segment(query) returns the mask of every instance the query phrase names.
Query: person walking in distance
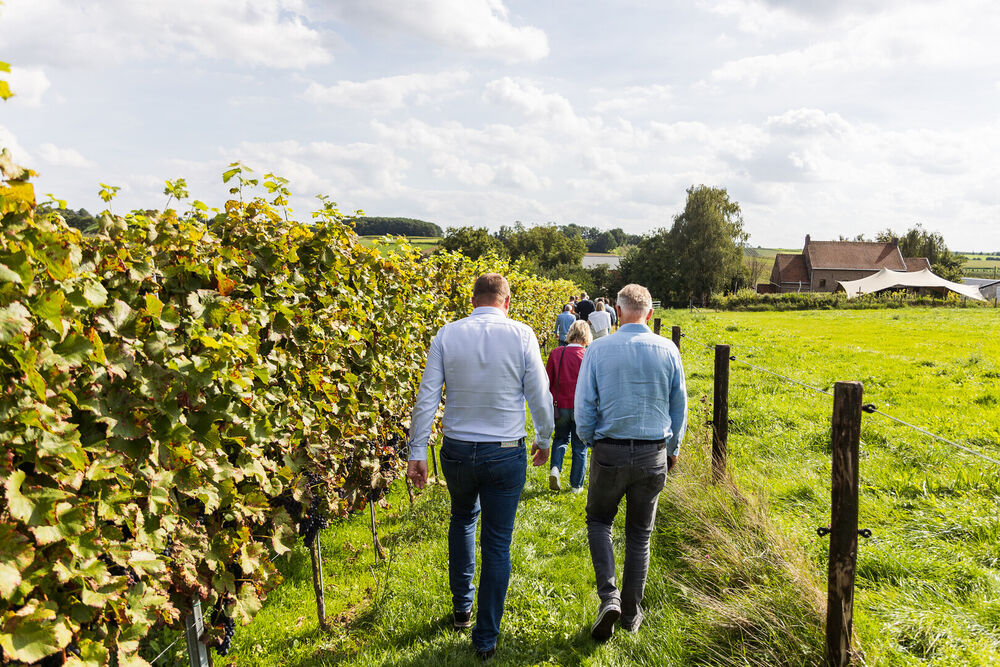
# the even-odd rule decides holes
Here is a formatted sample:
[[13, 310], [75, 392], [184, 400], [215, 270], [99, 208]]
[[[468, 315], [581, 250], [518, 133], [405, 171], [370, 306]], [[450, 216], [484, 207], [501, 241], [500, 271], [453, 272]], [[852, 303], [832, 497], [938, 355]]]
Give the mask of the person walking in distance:
[[590, 326], [581, 320], [574, 323], [569, 330], [566, 347], [555, 348], [550, 354], [546, 364], [546, 368], [555, 411], [555, 426], [551, 451], [549, 482], [550, 489], [556, 491], [561, 489], [561, 472], [568, 443], [572, 442], [571, 457], [570, 484], [572, 493], [581, 493], [585, 478], [587, 457], [587, 449], [576, 433], [573, 412], [576, 383], [585, 349], [592, 340]]
[[570, 328], [577, 319], [573, 313], [571, 304], [565, 304], [562, 311], [558, 316], [557, 315], [555, 329], [558, 339], [559, 346], [563, 346], [567, 345], [567, 338]]
[[595, 305], [593, 301], [591, 301], [586, 293], [581, 293], [580, 298], [576, 304], [576, 313], [579, 318], [586, 321], [591, 313], [595, 311]]
[[592, 330], [593, 338], [595, 339], [603, 337], [611, 333], [612, 319], [603, 302], [599, 299], [596, 304], [596, 310], [589, 315], [588, 322]]
[[[668, 339], [653, 334], [646, 324], [652, 316], [652, 299], [647, 288], [631, 283], [617, 294], [617, 308], [621, 326], [616, 333], [594, 341], [584, 354], [575, 394], [575, 418], [578, 437], [593, 446], [586, 512], [588, 539], [601, 604], [590, 634], [599, 642], [610, 638], [619, 619], [624, 630], [637, 632], [643, 620], [642, 602], [649, 562], [650, 539], [655, 522], [658, 497], [670, 469], [676, 464], [686, 427], [687, 399], [684, 375], [678, 350]], [[616, 584], [615, 558], [612, 543], [612, 525], [623, 496], [626, 504], [624, 564], [621, 589]]]
[[442, 423], [444, 438], [439, 458], [452, 502], [449, 529], [449, 580], [453, 605], [453, 624], [456, 629], [470, 628], [475, 591], [473, 580], [476, 564], [475, 541], [476, 527], [481, 515], [481, 566], [476, 624], [471, 637], [477, 656], [487, 660], [495, 651], [511, 571], [510, 548], [516, 511], [526, 478], [525, 403], [529, 405], [537, 439], [531, 448], [535, 467], [548, 461], [548, 444], [553, 428], [553, 407], [537, 338], [529, 326], [507, 318], [511, 297], [508, 281], [497, 273], [480, 275], [473, 286], [472, 315], [443, 326], [432, 341], [411, 421], [407, 475], [417, 488], [424, 488], [427, 478], [426, 450], [444, 386], [448, 386]]

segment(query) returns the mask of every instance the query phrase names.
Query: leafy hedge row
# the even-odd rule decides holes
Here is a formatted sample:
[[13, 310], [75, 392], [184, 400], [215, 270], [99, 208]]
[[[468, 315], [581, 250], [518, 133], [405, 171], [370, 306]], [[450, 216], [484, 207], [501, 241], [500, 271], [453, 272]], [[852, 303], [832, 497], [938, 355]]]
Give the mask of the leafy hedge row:
[[285, 181], [269, 174], [260, 182], [238, 165], [224, 174], [236, 197], [214, 216], [197, 203], [191, 214], [137, 212], [121, 217], [102, 214], [92, 235], [83, 236], [57, 216], [36, 209], [29, 173], [11, 164], [5, 152], [2, 159], [0, 263], [0, 471], [4, 483], [0, 510], [0, 650], [3, 663], [147, 665], [137, 654], [140, 639], [154, 626], [180, 627], [194, 597], [247, 624], [280, 577], [270, 559], [291, 549], [299, 532], [317, 529], [305, 506], [319, 503], [327, 516], [343, 515], [378, 500], [403, 469], [406, 423], [430, 338], [442, 323], [468, 312], [472, 280], [485, 269], [506, 272], [514, 293], [512, 316], [532, 325], [543, 340], [572, 283], [539, 280], [496, 260], [473, 261], [447, 252], [424, 258], [409, 246], [385, 254], [362, 245], [334, 205], [326, 202], [309, 225], [287, 220]]
[[970, 300], [950, 292], [943, 298], [913, 295], [902, 291], [868, 294], [849, 299], [845, 293], [812, 292], [769, 294], [758, 294], [755, 290], [743, 289], [731, 294], [712, 297], [711, 306], [720, 310], [752, 311], [827, 310], [833, 309], [854, 310], [885, 309], [924, 306], [972, 307], [991, 306], [992, 304]]

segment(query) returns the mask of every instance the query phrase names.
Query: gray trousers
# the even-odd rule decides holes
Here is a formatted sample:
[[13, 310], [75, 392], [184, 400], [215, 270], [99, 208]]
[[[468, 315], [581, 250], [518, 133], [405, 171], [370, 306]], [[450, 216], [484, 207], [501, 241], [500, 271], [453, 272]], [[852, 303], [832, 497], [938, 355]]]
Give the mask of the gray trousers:
[[[625, 445], [603, 444], [597, 440], [593, 446], [586, 512], [589, 545], [596, 577], [597, 591], [603, 605], [611, 600], [621, 605], [623, 622], [635, 618], [642, 602], [648, 568], [650, 540], [654, 525], [659, 494], [664, 486], [668, 471], [666, 450], [653, 445]], [[616, 584], [615, 558], [612, 542], [612, 525], [623, 496], [626, 502], [625, 541], [624, 562], [621, 591]]]

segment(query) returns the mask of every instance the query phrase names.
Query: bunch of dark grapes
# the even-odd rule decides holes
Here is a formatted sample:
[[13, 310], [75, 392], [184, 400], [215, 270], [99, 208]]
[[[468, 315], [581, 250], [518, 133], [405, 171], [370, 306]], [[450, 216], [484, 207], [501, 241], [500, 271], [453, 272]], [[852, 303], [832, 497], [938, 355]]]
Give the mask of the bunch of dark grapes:
[[318, 475], [312, 471], [307, 471], [305, 475], [309, 483], [311, 494], [311, 502], [304, 516], [299, 520], [299, 531], [302, 536], [307, 547], [311, 547], [319, 530], [328, 526], [328, 518], [321, 510], [322, 501], [321, 494], [318, 488], [322, 481]]
[[165, 548], [161, 552], [162, 556], [168, 559], [173, 560], [173, 550], [174, 544], [172, 536], [168, 536], [166, 542]]
[[126, 568], [117, 564], [107, 554], [103, 553], [97, 557], [107, 566], [109, 574], [116, 577], [125, 575], [128, 586], [132, 586], [139, 582], [139, 576], [132, 567]]
[[221, 656], [226, 656], [231, 648], [231, 642], [235, 632], [235, 624], [232, 618], [226, 611], [226, 601], [220, 599], [216, 606], [211, 619], [212, 626], [217, 627], [221, 625], [224, 629], [224, 635], [222, 639], [215, 643], [212, 648]]

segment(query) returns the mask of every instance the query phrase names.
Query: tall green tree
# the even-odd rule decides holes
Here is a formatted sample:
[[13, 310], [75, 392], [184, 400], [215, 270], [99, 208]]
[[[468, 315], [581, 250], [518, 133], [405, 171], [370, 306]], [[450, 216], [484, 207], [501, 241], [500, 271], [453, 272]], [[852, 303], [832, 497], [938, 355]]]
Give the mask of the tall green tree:
[[508, 257], [507, 248], [485, 228], [459, 227], [457, 228], [448, 228], [440, 247], [446, 250], [459, 252], [473, 259], [477, 259], [484, 255], [493, 254], [499, 257]]
[[877, 235], [876, 239], [881, 242], [890, 242], [894, 239], [898, 240], [900, 250], [904, 257], [926, 257], [931, 265], [932, 272], [948, 280], [961, 281], [963, 258], [948, 248], [941, 234], [924, 229], [922, 224], [918, 223], [901, 236], [889, 229], [884, 230]]
[[519, 225], [514, 231], [506, 236], [506, 246], [512, 260], [525, 259], [543, 270], [564, 264], [572, 264], [579, 265], [587, 249], [587, 245], [580, 235], [568, 236], [556, 225], [543, 225], [527, 228]]
[[623, 276], [629, 281], [645, 284], [657, 298], [676, 303], [686, 303], [691, 297], [705, 304], [712, 293], [731, 289], [737, 284], [742, 268], [743, 248], [749, 237], [743, 227], [743, 219], [739, 204], [730, 199], [726, 189], [700, 185], [689, 187], [684, 211], [676, 216], [670, 230], [662, 229], [641, 241], [623, 259], [621, 267]]

